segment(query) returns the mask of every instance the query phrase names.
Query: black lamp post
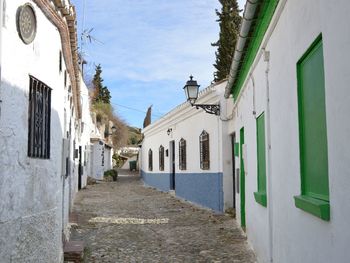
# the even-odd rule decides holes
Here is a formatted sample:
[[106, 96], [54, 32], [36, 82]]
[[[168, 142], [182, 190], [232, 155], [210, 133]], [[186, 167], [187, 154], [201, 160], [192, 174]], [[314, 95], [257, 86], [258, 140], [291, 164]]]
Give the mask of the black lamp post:
[[186, 95], [187, 101], [189, 101], [191, 105], [196, 107], [196, 109], [202, 108], [206, 112], [210, 114], [220, 115], [220, 105], [218, 104], [195, 104], [195, 100], [196, 101], [198, 97], [198, 93], [200, 85], [198, 85], [196, 80], [193, 80], [193, 76], [191, 75], [189, 80], [186, 83], [186, 84], [183, 89], [184, 89]]

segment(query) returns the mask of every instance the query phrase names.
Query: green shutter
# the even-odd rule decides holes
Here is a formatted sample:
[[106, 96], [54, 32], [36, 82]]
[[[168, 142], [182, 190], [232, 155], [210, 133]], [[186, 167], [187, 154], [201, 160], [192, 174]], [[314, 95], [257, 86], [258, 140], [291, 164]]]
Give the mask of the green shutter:
[[[301, 196], [296, 198], [296, 206], [324, 219], [329, 220], [329, 197], [328, 164], [327, 133], [326, 117], [325, 94], [324, 67], [322, 38], [320, 35], [300, 60], [297, 65], [298, 85], [299, 126], [300, 144], [301, 185]], [[309, 200], [314, 199], [321, 202], [323, 209], [319, 209], [318, 202], [309, 202], [308, 205], [302, 205]], [[328, 210], [324, 209], [328, 204]], [[328, 212], [328, 216], [323, 214]]]
[[257, 171], [258, 191], [253, 193], [256, 201], [257, 202], [266, 207], [267, 206], [266, 189], [266, 161], [265, 128], [265, 117], [263, 112], [257, 119], [256, 121], [257, 133]]

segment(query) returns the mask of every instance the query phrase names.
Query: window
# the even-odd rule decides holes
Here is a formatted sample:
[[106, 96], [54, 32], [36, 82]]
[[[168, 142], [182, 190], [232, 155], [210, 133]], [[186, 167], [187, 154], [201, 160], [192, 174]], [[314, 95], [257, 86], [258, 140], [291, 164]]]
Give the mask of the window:
[[42, 82], [31, 76], [30, 77], [30, 87], [29, 100], [28, 137], [28, 156], [35, 158], [50, 159], [50, 129], [51, 107], [51, 89], [46, 85]]
[[64, 87], [68, 86], [67, 85], [67, 72], [65, 69], [64, 74]]
[[149, 149], [148, 156], [148, 165], [149, 171], [152, 171], [153, 169], [153, 156], [152, 151], [153, 150]]
[[159, 148], [159, 169], [160, 171], [164, 171], [164, 147], [161, 145]]
[[179, 142], [179, 169], [182, 170], [186, 170], [186, 139], [185, 141], [182, 137], [181, 140]]
[[257, 179], [258, 191], [254, 193], [255, 200], [260, 204], [266, 207], [267, 206], [266, 189], [266, 157], [265, 152], [266, 154], [265, 139], [265, 120], [264, 113], [263, 113], [257, 118], [256, 122], [257, 136]]
[[205, 131], [203, 131], [200, 136], [200, 168], [203, 170], [209, 170], [210, 166], [209, 146], [209, 134]]
[[328, 221], [330, 218], [329, 195], [328, 168], [328, 157], [327, 134], [325, 94], [324, 67], [322, 37], [320, 35], [297, 63], [298, 93], [299, 129], [300, 160], [301, 176], [301, 196], [295, 196], [295, 205], [299, 208], [323, 219]]
[[63, 52], [59, 51], [59, 72], [62, 72], [62, 53]]

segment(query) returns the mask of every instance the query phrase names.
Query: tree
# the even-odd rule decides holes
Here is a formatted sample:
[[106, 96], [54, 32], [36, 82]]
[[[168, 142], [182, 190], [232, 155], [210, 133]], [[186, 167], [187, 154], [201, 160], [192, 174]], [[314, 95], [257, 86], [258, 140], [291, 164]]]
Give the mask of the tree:
[[95, 74], [92, 81], [94, 90], [93, 101], [96, 102], [100, 102], [110, 104], [111, 95], [107, 87], [105, 86], [103, 86], [103, 80], [101, 76], [102, 72], [102, 69], [100, 64], [95, 67]]
[[211, 44], [212, 46], [217, 47], [217, 51], [215, 52], [216, 58], [215, 64], [213, 64], [217, 71], [214, 74], [214, 80], [215, 82], [219, 81], [228, 77], [232, 61], [235, 48], [239, 33], [239, 27], [241, 22], [241, 18], [239, 14], [240, 11], [238, 5], [237, 0], [219, 0], [222, 6], [220, 13], [216, 8], [216, 13], [219, 18], [215, 21], [219, 22], [220, 29], [219, 40], [216, 42]]

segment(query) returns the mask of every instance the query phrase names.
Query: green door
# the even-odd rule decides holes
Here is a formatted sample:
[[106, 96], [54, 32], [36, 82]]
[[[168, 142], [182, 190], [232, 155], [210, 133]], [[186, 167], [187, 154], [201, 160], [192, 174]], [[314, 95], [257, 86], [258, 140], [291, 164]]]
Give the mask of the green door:
[[243, 126], [240, 130], [240, 201], [241, 221], [241, 225], [244, 230], [246, 226], [245, 207], [245, 173], [243, 156], [243, 152], [244, 136], [244, 128]]

